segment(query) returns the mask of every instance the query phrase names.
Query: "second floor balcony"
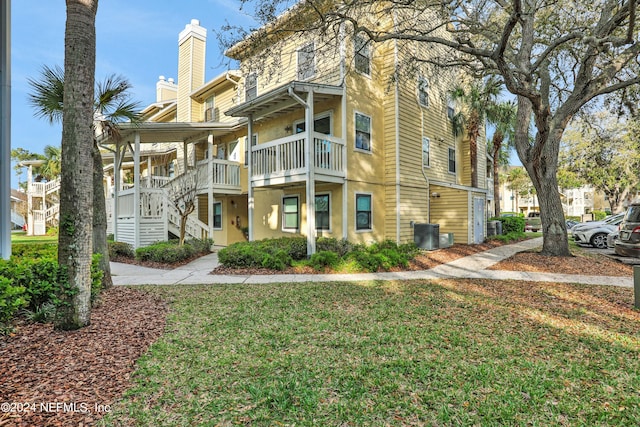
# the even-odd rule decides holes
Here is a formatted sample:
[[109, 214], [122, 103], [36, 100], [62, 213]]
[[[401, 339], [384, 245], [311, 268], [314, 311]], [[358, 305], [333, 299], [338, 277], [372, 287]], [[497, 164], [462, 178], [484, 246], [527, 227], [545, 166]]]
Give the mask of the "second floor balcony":
[[343, 183], [346, 176], [346, 148], [343, 139], [315, 132], [310, 142], [304, 133], [289, 136], [252, 147], [251, 164], [251, 181], [255, 187], [284, 184], [305, 181], [309, 168], [313, 168], [315, 182], [326, 182]]

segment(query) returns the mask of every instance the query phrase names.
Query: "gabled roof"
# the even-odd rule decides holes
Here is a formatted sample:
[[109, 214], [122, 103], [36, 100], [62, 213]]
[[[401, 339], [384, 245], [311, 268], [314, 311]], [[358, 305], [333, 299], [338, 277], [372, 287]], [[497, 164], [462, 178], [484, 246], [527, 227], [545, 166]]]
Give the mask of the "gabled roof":
[[296, 81], [293, 81], [228, 110], [225, 114], [232, 117], [247, 117], [251, 116], [255, 120], [274, 117], [279, 115], [288, 113], [301, 107], [300, 100], [305, 101], [306, 93], [313, 92], [315, 101], [322, 101], [343, 95], [344, 91], [343, 87], [331, 85]]
[[191, 93], [190, 97], [196, 100], [203, 101], [206, 94], [218, 86], [226, 83], [237, 84], [241, 78], [241, 73], [237, 70], [230, 70], [226, 72], [221, 74], [207, 82], [202, 86]]

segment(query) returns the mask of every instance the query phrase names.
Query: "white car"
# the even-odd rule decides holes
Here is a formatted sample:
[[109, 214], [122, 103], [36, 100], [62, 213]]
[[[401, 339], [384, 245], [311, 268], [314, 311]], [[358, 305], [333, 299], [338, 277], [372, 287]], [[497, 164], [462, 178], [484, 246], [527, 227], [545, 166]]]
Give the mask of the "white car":
[[607, 238], [609, 234], [618, 230], [618, 227], [624, 216], [623, 214], [610, 217], [612, 219], [608, 221], [600, 223], [589, 223], [592, 225], [587, 227], [585, 223], [581, 228], [574, 227], [572, 232], [575, 242], [582, 244], [587, 244], [600, 249], [604, 249], [607, 248]]
[[590, 228], [598, 227], [604, 224], [610, 224], [615, 223], [615, 225], [619, 225], [623, 218], [626, 213], [622, 213], [614, 215], [608, 217], [603, 220], [597, 221], [591, 221], [583, 223], [579, 223], [574, 226], [569, 230], [569, 234], [574, 234], [578, 232], [586, 230]]

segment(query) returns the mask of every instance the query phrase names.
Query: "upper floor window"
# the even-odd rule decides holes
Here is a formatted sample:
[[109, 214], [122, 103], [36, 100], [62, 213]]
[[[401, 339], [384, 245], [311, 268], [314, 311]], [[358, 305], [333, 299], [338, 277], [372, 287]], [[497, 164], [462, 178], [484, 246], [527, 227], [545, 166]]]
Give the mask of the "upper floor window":
[[455, 149], [453, 148], [449, 148], [448, 151], [448, 170], [451, 174], [456, 172], [456, 160]]
[[418, 80], [418, 99], [421, 106], [425, 107], [429, 107], [429, 95], [428, 93], [429, 89], [429, 85], [427, 79], [421, 76]]
[[360, 150], [371, 151], [371, 117], [365, 115], [360, 113], [355, 113], [355, 148]]
[[204, 108], [205, 106], [204, 115], [204, 121], [206, 122], [210, 122], [215, 120], [214, 105], [214, 97], [213, 95], [208, 98], [205, 101]]
[[371, 75], [371, 57], [370, 42], [362, 35], [356, 35], [354, 39], [354, 59], [355, 67], [356, 71], [366, 75]]
[[429, 167], [430, 163], [429, 155], [430, 153], [430, 142], [429, 138], [423, 136], [422, 141], [422, 147], [423, 163], [423, 167]]
[[315, 53], [314, 42], [304, 46], [298, 50], [298, 80], [307, 80], [315, 76]]
[[255, 73], [251, 73], [246, 77], [245, 86], [245, 100], [248, 101], [257, 98], [257, 76]]

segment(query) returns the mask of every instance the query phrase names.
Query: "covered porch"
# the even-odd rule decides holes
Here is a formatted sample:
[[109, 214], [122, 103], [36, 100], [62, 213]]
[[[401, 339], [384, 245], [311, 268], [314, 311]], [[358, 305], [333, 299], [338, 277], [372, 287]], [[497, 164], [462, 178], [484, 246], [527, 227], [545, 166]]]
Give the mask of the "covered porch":
[[[249, 181], [248, 201], [249, 240], [254, 240], [254, 211], [255, 207], [254, 190], [261, 187], [282, 187], [305, 183], [307, 217], [306, 230], [302, 230], [307, 237], [307, 249], [308, 255], [315, 253], [316, 226], [315, 215], [315, 186], [320, 183], [329, 183], [346, 185], [347, 163], [346, 136], [346, 100], [344, 87], [314, 83], [294, 81], [257, 97], [229, 110], [226, 114], [233, 117], [246, 117], [248, 141], [253, 141], [254, 129], [257, 123], [267, 128], [277, 126], [283, 116], [292, 116], [303, 110], [304, 120], [288, 126], [284, 130], [292, 135], [251, 144], [246, 152]], [[320, 130], [319, 122], [316, 116], [318, 104], [339, 104], [340, 136], [332, 135], [332, 125], [327, 126]], [[343, 191], [344, 205], [346, 207], [346, 191]]]
[[[107, 210], [109, 229], [115, 240], [130, 243], [135, 249], [160, 240], [167, 240], [169, 231], [175, 234], [179, 231], [180, 216], [178, 210], [167, 196], [169, 187], [188, 175], [194, 174], [198, 179], [196, 192], [210, 195], [207, 200], [212, 200], [214, 194], [241, 194], [240, 163], [212, 158], [211, 154], [215, 139], [242, 128], [242, 124], [237, 121], [232, 123], [163, 123], [121, 124], [119, 138], [107, 137], [99, 141], [101, 147], [107, 151], [102, 159], [113, 169], [113, 175], [107, 186]], [[212, 234], [213, 218], [208, 218], [207, 224], [193, 215], [187, 220], [187, 235], [197, 238], [209, 238]], [[170, 168], [154, 167], [150, 155], [153, 151], [173, 154]], [[125, 167], [132, 169], [130, 182], [124, 182], [122, 175]], [[201, 161], [196, 158], [195, 145], [201, 146]], [[143, 144], [150, 148], [143, 152]], [[141, 160], [146, 156], [147, 162]]]

